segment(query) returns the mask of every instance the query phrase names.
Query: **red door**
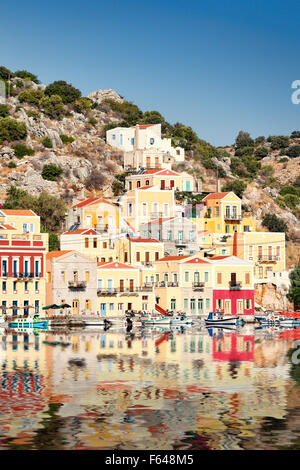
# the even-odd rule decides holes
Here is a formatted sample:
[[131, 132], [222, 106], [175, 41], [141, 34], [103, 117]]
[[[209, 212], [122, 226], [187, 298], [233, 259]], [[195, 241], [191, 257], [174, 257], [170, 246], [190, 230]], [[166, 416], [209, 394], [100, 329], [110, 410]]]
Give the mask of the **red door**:
[[161, 188], [162, 190], [165, 189], [165, 180], [161, 180]]
[[175, 185], [175, 181], [174, 180], [170, 180], [170, 186], [172, 189]]

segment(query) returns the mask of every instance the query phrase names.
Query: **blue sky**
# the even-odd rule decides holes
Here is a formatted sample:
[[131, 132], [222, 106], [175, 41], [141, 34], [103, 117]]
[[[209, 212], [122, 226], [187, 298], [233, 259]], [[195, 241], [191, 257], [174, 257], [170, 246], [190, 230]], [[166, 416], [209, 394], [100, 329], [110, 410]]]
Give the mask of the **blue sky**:
[[159, 110], [170, 123], [178, 121], [193, 127], [199, 136], [215, 145], [231, 144], [240, 130], [246, 130], [254, 137], [261, 135], [286, 134], [300, 129], [300, 106], [291, 103], [291, 83], [300, 78], [299, 54], [300, 2], [292, 0], [252, 0], [216, 0], [212, 1], [194, 0], [154, 0], [150, 2], [113, 0], [83, 1], [70, 0], [45, 2], [26, 0], [26, 2], [10, 1], [1, 5], [0, 37], [2, 46], [0, 63], [14, 71], [24, 68], [37, 74], [44, 84], [60, 79], [65, 80], [82, 90], [83, 96], [99, 88], [113, 88], [130, 101], [134, 102], [143, 110]]

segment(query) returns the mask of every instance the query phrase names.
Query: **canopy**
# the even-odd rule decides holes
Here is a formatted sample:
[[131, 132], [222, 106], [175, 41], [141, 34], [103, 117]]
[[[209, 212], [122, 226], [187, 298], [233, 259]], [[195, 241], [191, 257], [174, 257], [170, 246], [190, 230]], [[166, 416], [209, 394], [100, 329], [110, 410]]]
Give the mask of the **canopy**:
[[62, 307], [55, 304], [51, 304], [51, 305], [46, 306], [42, 308], [42, 310], [53, 309], [58, 309]]
[[62, 308], [71, 308], [71, 305], [64, 303], [66, 304], [63, 304], [59, 307]]

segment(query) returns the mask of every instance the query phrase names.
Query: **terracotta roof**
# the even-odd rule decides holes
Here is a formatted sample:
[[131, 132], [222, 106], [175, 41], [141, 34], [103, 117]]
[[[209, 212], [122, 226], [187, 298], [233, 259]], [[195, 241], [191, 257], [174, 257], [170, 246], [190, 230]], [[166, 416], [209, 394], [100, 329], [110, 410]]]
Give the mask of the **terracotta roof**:
[[[157, 124], [141, 124], [140, 123], [139, 128], [142, 129], [156, 125]], [[136, 126], [132, 126], [132, 128], [136, 128]]]
[[209, 262], [202, 259], [198, 257], [196, 257], [192, 259], [185, 262], [184, 264], [188, 264], [186, 263], [193, 264], [209, 264]]
[[203, 201], [213, 199], [222, 199], [228, 194], [230, 193], [228, 192], [222, 192], [218, 193], [211, 193], [206, 196], [201, 200]]
[[152, 186], [142, 186], [144, 187], [135, 188], [138, 190], [144, 190], [154, 187]]
[[135, 230], [134, 229], [129, 222], [125, 219], [123, 219], [124, 221], [134, 233]]
[[99, 235], [99, 233], [93, 229], [77, 229], [79, 230], [72, 231], [68, 231], [63, 233], [63, 235], [83, 234], [84, 232], [87, 235], [93, 234], [94, 235]]
[[104, 199], [98, 198], [90, 198], [83, 200], [77, 204], [71, 207], [73, 207], [73, 208], [77, 207], [81, 207], [92, 204], [97, 203], [103, 203], [108, 204], [114, 206], [115, 206], [115, 204], [108, 201]]
[[229, 257], [229, 255], [222, 255], [224, 256], [219, 255], [221, 256], [216, 256], [208, 258], [211, 260], [219, 260], [224, 259]]
[[156, 261], [172, 261], [183, 260], [190, 257], [190, 254], [189, 256], [185, 255], [186, 256], [169, 256], [162, 258]]
[[1, 224], [0, 227], [0, 229], [11, 230], [15, 230], [17, 229], [11, 226], [12, 225], [5, 224]]
[[59, 257], [71, 252], [73, 251], [71, 250], [55, 250], [46, 254], [46, 258], [49, 259], [51, 259]]
[[137, 269], [136, 267], [126, 264], [119, 262], [104, 262], [102, 263], [98, 263], [97, 266], [102, 268], [105, 269]]
[[141, 243], [160, 243], [159, 241], [154, 239], [148, 238], [129, 238], [130, 241], [136, 243], [136, 242]]
[[34, 212], [30, 210], [26, 210], [20, 209], [21, 210], [13, 209], [4, 209], [0, 208], [0, 211], [7, 215], [22, 216], [38, 216]]
[[175, 218], [176, 217], [168, 217], [166, 218], [159, 218], [151, 221], [147, 223], [149, 225], [157, 223], [161, 223]]
[[157, 173], [158, 172], [162, 170], [160, 169], [149, 169], [145, 171], [144, 172], [144, 173], [139, 175], [135, 175], [133, 176], [138, 176], [140, 177], [144, 175]]

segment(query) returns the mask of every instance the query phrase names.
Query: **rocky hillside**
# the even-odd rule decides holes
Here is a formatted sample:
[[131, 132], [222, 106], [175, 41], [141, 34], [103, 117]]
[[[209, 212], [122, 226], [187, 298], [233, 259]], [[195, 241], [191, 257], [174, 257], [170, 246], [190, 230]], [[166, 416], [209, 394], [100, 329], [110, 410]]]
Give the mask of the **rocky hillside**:
[[175, 165], [174, 169], [187, 171], [202, 181], [204, 192], [220, 190], [233, 190], [242, 197], [245, 210], [254, 212], [261, 230], [267, 230], [262, 224], [265, 214], [274, 214], [286, 223], [290, 241], [288, 247], [289, 265], [294, 264], [299, 256], [300, 230], [300, 131], [294, 131], [291, 136], [274, 136], [253, 138], [246, 132], [240, 132], [232, 146], [217, 148], [199, 138], [192, 128], [178, 122], [173, 125], [167, 122], [158, 111], [141, 111], [138, 106], [128, 102], [113, 90], [98, 90], [83, 98], [80, 91], [63, 81], [57, 81], [47, 86], [40, 84], [36, 76], [26, 71], [12, 72], [0, 66], [0, 79], [5, 81], [8, 98], [0, 103], [0, 201], [4, 202], [8, 189], [12, 185], [21, 189], [32, 195], [37, 195], [42, 191], [63, 198], [68, 206], [75, 197], [92, 195], [117, 196], [122, 190], [122, 154], [105, 144], [105, 131], [118, 125], [129, 126], [138, 123], [161, 123], [163, 134], [172, 138], [173, 145], [184, 146], [187, 160], [179, 165]]

